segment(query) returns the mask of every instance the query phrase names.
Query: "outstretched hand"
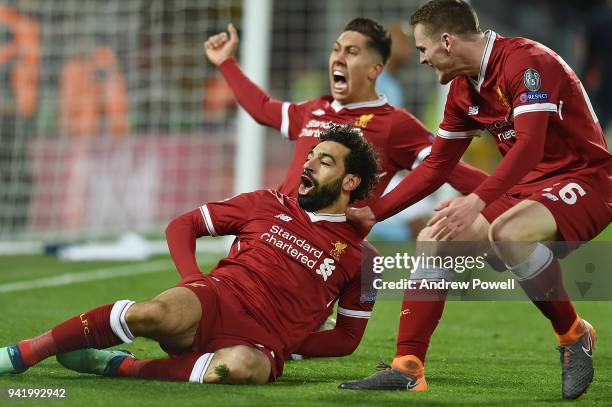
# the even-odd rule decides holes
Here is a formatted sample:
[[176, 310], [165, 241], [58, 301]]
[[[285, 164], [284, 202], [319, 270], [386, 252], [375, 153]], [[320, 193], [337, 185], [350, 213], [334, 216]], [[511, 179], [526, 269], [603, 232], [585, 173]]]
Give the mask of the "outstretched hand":
[[218, 66], [226, 60], [235, 56], [239, 42], [239, 38], [236, 29], [232, 23], [229, 23], [227, 29], [228, 33], [224, 32], [211, 36], [204, 44], [204, 48], [206, 55], [211, 63]]
[[348, 207], [345, 212], [348, 220], [359, 232], [363, 233], [364, 236], [368, 234], [376, 222], [376, 219], [371, 209], [367, 206], [359, 208]]
[[431, 234], [440, 240], [452, 240], [459, 234], [472, 225], [480, 213], [484, 209], [485, 204], [477, 194], [471, 194], [464, 197], [452, 198], [444, 200], [434, 208], [438, 213], [428, 221], [427, 226], [432, 227]]

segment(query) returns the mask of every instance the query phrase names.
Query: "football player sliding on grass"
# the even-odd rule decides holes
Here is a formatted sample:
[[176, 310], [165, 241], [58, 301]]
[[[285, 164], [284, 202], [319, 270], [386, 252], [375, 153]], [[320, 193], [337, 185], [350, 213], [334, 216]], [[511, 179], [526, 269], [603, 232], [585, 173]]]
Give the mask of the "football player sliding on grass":
[[[338, 356], [350, 354], [359, 344], [372, 309], [372, 302], [361, 302], [360, 243], [364, 237], [346, 221], [345, 211], [349, 203], [366, 198], [376, 185], [379, 168], [376, 154], [372, 147], [352, 126], [334, 126], [321, 134], [320, 142], [307, 154], [297, 186], [297, 199], [272, 190], [264, 190], [238, 195], [225, 201], [208, 203], [173, 220], [167, 228], [168, 245], [177, 269], [183, 278], [179, 284], [148, 301], [121, 300], [78, 314], [40, 335], [0, 349], [0, 373], [20, 373], [54, 354], [63, 366], [76, 371], [108, 376], [177, 381], [262, 384], [277, 379], [282, 373], [285, 359], [294, 352], [309, 356]], [[195, 241], [199, 236], [238, 235], [240, 244], [207, 275], [201, 273], [195, 259]], [[170, 357], [165, 359], [138, 359], [125, 351], [104, 349], [123, 343], [130, 343], [138, 336], [155, 339]], [[337, 299], [339, 303], [338, 325], [332, 330], [312, 333]], [[326, 355], [318, 353], [325, 348]]]

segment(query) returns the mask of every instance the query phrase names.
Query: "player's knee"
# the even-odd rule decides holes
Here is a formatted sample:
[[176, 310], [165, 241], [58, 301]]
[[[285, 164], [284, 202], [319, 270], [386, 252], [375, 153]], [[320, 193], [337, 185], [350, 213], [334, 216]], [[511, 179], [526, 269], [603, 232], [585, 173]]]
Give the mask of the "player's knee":
[[545, 240], [549, 240], [556, 234], [556, 224], [552, 221], [548, 221], [548, 219], [538, 219], [533, 216], [529, 216], [528, 209], [512, 211], [503, 214], [492, 222], [489, 228], [488, 233], [489, 240], [495, 242], [535, 242]]
[[168, 323], [170, 314], [170, 310], [166, 303], [158, 301], [152, 300], [147, 302], [138, 303], [131, 307], [126, 316], [126, 321], [130, 327], [138, 327], [138, 331], [160, 331], [162, 327]]
[[500, 217], [493, 222], [489, 228], [488, 233], [488, 237], [490, 241], [495, 242], [500, 242], [525, 241], [525, 231], [513, 224], [511, 219]]
[[210, 382], [240, 384], [263, 384], [268, 381], [269, 373], [269, 363], [266, 357], [256, 349], [248, 346], [240, 345], [222, 349], [215, 353], [214, 368], [206, 374], [205, 381]]
[[268, 375], [265, 375], [265, 380], [260, 373], [262, 369], [262, 362], [265, 357], [257, 350], [251, 347], [245, 346], [236, 346], [233, 350], [232, 367], [229, 372], [230, 378], [233, 382], [236, 382], [248, 384], [262, 384], [266, 382]]

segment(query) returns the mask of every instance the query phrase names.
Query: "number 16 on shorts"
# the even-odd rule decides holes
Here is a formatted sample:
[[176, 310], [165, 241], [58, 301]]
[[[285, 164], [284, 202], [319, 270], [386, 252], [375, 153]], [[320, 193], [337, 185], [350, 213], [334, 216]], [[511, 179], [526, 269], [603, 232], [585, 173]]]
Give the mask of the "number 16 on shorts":
[[560, 198], [565, 204], [572, 205], [576, 203], [579, 197], [586, 195], [586, 192], [583, 187], [573, 181], [560, 188], [556, 195], [553, 191], [558, 184], [556, 184], [552, 187], [543, 189], [544, 193], [542, 195], [547, 198], [553, 201], [558, 201]]

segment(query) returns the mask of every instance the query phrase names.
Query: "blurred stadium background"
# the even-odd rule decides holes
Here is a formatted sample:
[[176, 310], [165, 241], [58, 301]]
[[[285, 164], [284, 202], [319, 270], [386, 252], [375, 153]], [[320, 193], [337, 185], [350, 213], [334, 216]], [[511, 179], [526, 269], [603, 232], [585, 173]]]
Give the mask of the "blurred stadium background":
[[[202, 43], [208, 36], [223, 30], [231, 20], [238, 26], [243, 47], [248, 42], [250, 52], [270, 67], [258, 79], [275, 98], [300, 101], [328, 92], [327, 65], [330, 46], [348, 20], [357, 16], [369, 16], [385, 24], [406, 23], [420, 0], [312, 0], [306, 1], [264, 0], [65, 0], [61, 1], [7, 0], [0, 1], [0, 244], [19, 252], [18, 242], [45, 242], [112, 237], [128, 231], [159, 235], [170, 218], [205, 201], [223, 199], [240, 190], [279, 185], [293, 148], [274, 131], [266, 130], [260, 155], [257, 149], [245, 151], [261, 173], [260, 177], [236, 166], [238, 132], [255, 132], [239, 124], [237, 108], [228, 87], [203, 54]], [[503, 35], [533, 37], [559, 52], [584, 81], [601, 120], [609, 116], [611, 54], [605, 47], [612, 38], [611, 1], [473, 0], [483, 29], [492, 28]], [[415, 54], [399, 71], [406, 107], [436, 131], [445, 92], [437, 86], [431, 71], [419, 65]], [[483, 138], [472, 145], [467, 160], [489, 171], [495, 163], [494, 141]], [[253, 24], [253, 11], [264, 14], [269, 23]], [[236, 182], [236, 177], [248, 177], [247, 184]], [[261, 35], [246, 37], [245, 29], [250, 24], [248, 32]]]

